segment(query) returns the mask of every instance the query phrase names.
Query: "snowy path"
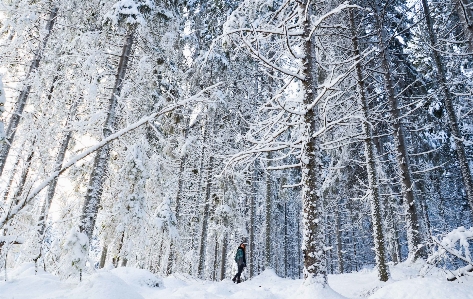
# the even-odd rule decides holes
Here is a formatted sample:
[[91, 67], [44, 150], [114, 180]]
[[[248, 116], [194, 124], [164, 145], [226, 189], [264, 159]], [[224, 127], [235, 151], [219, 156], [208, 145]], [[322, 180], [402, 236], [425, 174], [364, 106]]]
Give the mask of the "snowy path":
[[[144, 270], [129, 268], [120, 268], [109, 271], [102, 271], [89, 275], [85, 275], [83, 283], [78, 283], [77, 279], [65, 281], [61, 281], [56, 277], [47, 273], [42, 273], [35, 276], [34, 269], [31, 264], [26, 264], [21, 267], [9, 272], [7, 282], [0, 282], [0, 299], [24, 299], [28, 298], [43, 299], [49, 298], [60, 299], [152, 299], [156, 298], [175, 299], [219, 299], [223, 298], [254, 299], [283, 299], [296, 298], [300, 290], [301, 280], [282, 279], [278, 277], [271, 271], [267, 271], [255, 278], [237, 285], [229, 280], [218, 282], [212, 282], [199, 280], [183, 275], [175, 275], [161, 280]], [[440, 271], [433, 276], [422, 278], [417, 277], [419, 265], [409, 267], [404, 264], [391, 268], [392, 278], [388, 283], [382, 283], [377, 280], [375, 271], [366, 270], [355, 273], [329, 276], [329, 284], [336, 291], [348, 298], [397, 299], [473, 299], [473, 277], [463, 278], [461, 282], [447, 282]], [[158, 283], [161, 287], [153, 287]], [[332, 299], [326, 296], [322, 299]]]

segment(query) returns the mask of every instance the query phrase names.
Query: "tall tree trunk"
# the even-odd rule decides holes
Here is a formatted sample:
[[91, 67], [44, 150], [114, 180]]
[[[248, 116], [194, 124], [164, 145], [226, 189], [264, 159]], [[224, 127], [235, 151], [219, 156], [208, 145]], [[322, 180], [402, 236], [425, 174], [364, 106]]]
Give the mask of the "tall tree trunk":
[[216, 277], [218, 261], [218, 236], [219, 235], [215, 234], [215, 240], [214, 255], [214, 259], [212, 275], [212, 280], [215, 281], [216, 281]]
[[206, 248], [208, 231], [208, 223], [210, 203], [211, 183], [213, 178], [212, 175], [213, 167], [213, 163], [214, 157], [210, 157], [207, 168], [206, 189], [204, 208], [203, 215], [201, 237], [200, 244], [199, 257], [199, 261], [198, 274], [201, 279], [204, 271], [205, 263]]
[[[470, 207], [473, 213], [473, 186], [472, 175], [469, 166], [462, 137], [459, 126], [458, 121], [453, 104], [453, 96], [449, 89], [443, 63], [440, 54], [436, 48], [437, 38], [433, 30], [433, 24], [431, 19], [430, 10], [428, 6], [427, 0], [422, 0], [422, 3], [432, 51], [433, 58], [437, 71], [437, 80], [440, 84], [444, 99], [444, 103], [447, 114], [450, 130], [454, 140], [456, 151], [465, 189]], [[473, 30], [472, 24], [470, 22], [466, 31]], [[471, 15], [470, 9], [468, 7], [467, 12]], [[461, 2], [463, 0], [457, 0]]]
[[[357, 255], [356, 244], [357, 244], [355, 234], [353, 210], [350, 201], [348, 201], [347, 206], [349, 213], [350, 220], [351, 222], [351, 226], [353, 250], [352, 270], [355, 269], [355, 271], [358, 271]], [[354, 263], [354, 267], [353, 265]]]
[[[364, 135], [365, 158], [368, 177], [368, 185], [371, 195], [370, 204], [371, 202], [371, 215], [373, 227], [373, 235], [375, 247], [376, 262], [378, 269], [378, 278], [382, 281], [387, 281], [389, 278], [388, 270], [385, 259], [385, 244], [380, 206], [380, 200], [378, 184], [378, 177], [375, 162], [375, 158], [371, 127], [369, 125], [369, 120], [368, 103], [365, 92], [365, 85], [362, 71], [360, 63], [356, 63], [356, 69], [358, 96], [358, 100], [362, 115], [362, 128]], [[353, 51], [355, 57], [360, 57], [360, 54], [353, 10], [350, 8], [350, 23], [351, 27]]]
[[300, 221], [296, 221], [297, 237], [297, 246], [296, 251], [297, 249], [297, 256], [296, 254], [297, 260], [297, 274], [298, 274], [297, 278], [301, 279], [303, 272], [303, 263], [301, 263], [302, 258], [303, 260], [302, 243], [302, 238], [303, 238], [301, 229], [300, 225], [301, 223]]
[[[391, 237], [390, 241], [391, 245], [391, 256], [392, 260], [395, 265], [402, 262], [401, 251], [401, 246], [399, 238], [398, 219], [394, 211], [394, 207], [395, 209], [393, 198], [391, 196], [387, 196], [385, 202], [385, 207], [389, 225], [389, 228]], [[386, 190], [392, 194], [394, 193], [391, 187]]]
[[340, 206], [337, 206], [335, 210], [335, 225], [337, 244], [337, 248], [338, 268], [338, 273], [340, 274], [344, 273], [344, 268], [342, 246], [343, 246], [342, 242], [340, 222]]
[[167, 260], [166, 273], [167, 275], [171, 275], [173, 272], [173, 264], [175, 252], [174, 245], [174, 240], [171, 240], [170, 242], [169, 249], [168, 262]]
[[[37, 256], [33, 258], [36, 269], [38, 260], [42, 257], [42, 247], [46, 225], [47, 218], [49, 213], [51, 202], [54, 196], [55, 190], [57, 183], [58, 177], [57, 175], [49, 185], [48, 189], [47, 196], [42, 206], [38, 220], [38, 231], [39, 247], [39, 251]], [[62, 142], [56, 160], [56, 168], [53, 170], [59, 172], [61, 168], [69, 142], [72, 132], [67, 127], [70, 122], [75, 115], [76, 110], [78, 103], [76, 100], [71, 106], [71, 111], [69, 112], [66, 124], [66, 129], [68, 129], [68, 132]], [[59, 76], [55, 75], [52, 81], [47, 98], [50, 101], [56, 85], [55, 85], [59, 78]], [[61, 70], [61, 65], [58, 65], [56, 74]]]
[[225, 278], [225, 274], [227, 255], [227, 237], [228, 236], [224, 235], [222, 242], [221, 262], [220, 273], [220, 281], [224, 279]]
[[285, 198], [284, 207], [284, 277], [287, 278], [288, 276], [288, 268], [287, 270], [288, 262], [288, 224], [287, 205], [287, 201]]
[[[184, 153], [180, 160], [179, 172], [178, 177], [176, 197], [175, 206], [175, 212], [177, 224], [178, 226], [180, 222], [180, 209], [183, 185], [185, 166], [188, 154]], [[171, 239], [170, 242], [169, 253], [167, 267], [166, 271], [167, 275], [172, 274], [173, 269], [174, 259], [176, 258], [175, 245], [176, 240]], [[189, 130], [188, 123], [188, 119], [184, 131], [184, 140], [186, 140], [188, 135]]]
[[[325, 211], [324, 224], [326, 225], [325, 230], [325, 235], [326, 239], [325, 240], [325, 244], [327, 244], [329, 248], [333, 248], [333, 244], [332, 240], [333, 234], [330, 230], [330, 228], [327, 229], [327, 224], [332, 222], [331, 221], [328, 211]], [[327, 274], [333, 274], [333, 258], [332, 254], [333, 250], [332, 249], [328, 250], [327, 249], [326, 258], [327, 270]]]
[[[390, 224], [391, 235], [392, 251], [392, 255], [391, 253], [393, 263], [396, 264], [401, 262], [401, 247], [399, 238], [399, 234], [397, 224], [396, 214], [394, 212], [393, 207], [394, 203], [392, 200], [391, 196], [386, 196], [385, 203], [385, 207], [387, 215], [388, 213], [388, 218], [391, 219]], [[378, 137], [371, 138], [377, 150], [378, 156], [381, 157], [384, 155], [384, 151], [380, 141]], [[389, 194], [393, 194], [394, 192], [391, 185], [388, 185], [387, 190]], [[382, 167], [383, 166], [379, 165], [380, 173], [382, 173]]]
[[104, 244], [102, 248], [101, 256], [99, 265], [99, 269], [101, 269], [105, 266], [107, 254], [108, 252], [108, 245], [106, 244]]
[[[176, 218], [179, 224], [180, 216], [180, 212], [182, 196], [182, 192], [183, 186], [184, 176], [185, 166], [187, 159], [187, 155], [188, 154], [184, 153], [180, 160], [179, 172], [178, 181], [178, 186], [176, 194], [175, 211]], [[188, 123], [186, 123], [184, 131], [184, 140], [186, 140], [188, 136], [189, 129], [188, 127]]]
[[447, 232], [448, 231], [448, 227], [445, 215], [444, 203], [444, 199], [442, 194], [441, 181], [441, 175], [440, 171], [435, 171], [435, 172], [432, 179], [434, 183], [434, 190], [437, 195], [438, 193], [438, 197], [437, 206], [439, 218], [441, 222], [441, 227], [443, 232]]
[[[9, 152], [14, 140], [15, 134], [23, 113], [24, 108], [27, 102], [32, 86], [33, 85], [29, 84], [23, 88], [17, 100], [14, 112], [11, 117], [6, 133], [6, 142], [2, 142], [2, 147], [0, 151], [0, 176], [2, 175]], [[51, 10], [48, 21], [46, 25], [46, 34], [42, 42], [41, 42], [28, 71], [26, 77], [26, 81], [38, 68], [41, 60], [43, 56], [43, 52], [46, 47], [49, 38], [53, 29], [54, 24], [56, 20], [58, 9], [59, 8], [55, 7]]]
[[[468, 43], [469, 48], [469, 52], [472, 53], [473, 51], [473, 14], [471, 6], [471, 3], [469, 3], [469, 0], [456, 0], [456, 7], [457, 13], [463, 26], [463, 32]], [[429, 14], [429, 20], [430, 18], [430, 12]], [[424, 4], [423, 0], [423, 6], [427, 3]]]
[[[323, 285], [327, 285], [327, 275], [325, 261], [323, 227], [322, 201], [319, 195], [320, 184], [319, 178], [322, 171], [319, 145], [313, 135], [317, 130], [317, 121], [316, 108], [306, 109], [303, 118], [303, 127], [301, 167], [302, 171], [302, 191], [303, 217], [302, 221], [303, 229], [303, 235], [304, 279], [311, 280]], [[301, 3], [301, 9], [305, 10], [305, 4], [308, 4], [308, 11], [303, 22], [304, 30], [303, 36], [305, 57], [303, 63], [304, 67], [303, 71], [304, 79], [302, 83], [304, 91], [304, 96], [303, 101], [304, 107], [311, 107], [317, 92], [317, 72], [315, 45], [310, 35], [312, 29], [310, 17], [312, 14], [312, 5], [311, 0], [306, 0], [310, 3]]]
[[[86, 234], [91, 241], [94, 229], [102, 192], [104, 179], [107, 171], [110, 149], [110, 144], [107, 143], [98, 150], [95, 158], [92, 172], [90, 178], [89, 184], [81, 217], [80, 231]], [[111, 135], [115, 125], [117, 101], [120, 96], [124, 81], [133, 44], [135, 28], [131, 28], [127, 34], [120, 58], [115, 82], [110, 101], [107, 117], [103, 129], [104, 139]]]
[[32, 159], [34, 155], [35, 149], [36, 138], [35, 136], [32, 142], [30, 152], [27, 157], [21, 174], [20, 177], [17, 189], [14, 195], [13, 194], [14, 205], [18, 204], [22, 195], [30, 168]]
[[[62, 167], [67, 149], [72, 135], [72, 130], [68, 129], [67, 127], [74, 118], [76, 114], [77, 108], [79, 102], [77, 101], [71, 105], [71, 110], [68, 116], [66, 127], [67, 132], [62, 141], [57, 155], [56, 160], [54, 171], [59, 172]], [[53, 198], [54, 197], [58, 179], [57, 175], [51, 182], [48, 187], [47, 194], [46, 198], [42, 207], [40, 215], [38, 221], [38, 234], [42, 243], [42, 237], [44, 233], [51, 203]]]
[[[265, 210], [266, 208], [265, 215], [265, 269], [272, 268], [271, 257], [271, 211], [272, 207], [271, 202], [271, 195], [272, 190], [271, 185], [272, 185], [271, 180], [271, 176], [268, 169], [266, 172], [266, 195]], [[270, 151], [267, 155], [268, 162], [268, 166], [270, 166], [272, 156]]]
[[[203, 274], [205, 266], [206, 249], [208, 232], [208, 224], [209, 212], [211, 201], [210, 197], [211, 193], [211, 187], [213, 176], [214, 157], [210, 156], [206, 169], [206, 175], [207, 173], [206, 181], [204, 202], [204, 206], [201, 233], [200, 243], [199, 250], [199, 255], [198, 276], [203, 279]], [[209, 150], [208, 154], [212, 155], [211, 150], [207, 145], [210, 133], [211, 127], [214, 132], [215, 128], [213, 122], [213, 113], [208, 118], [207, 124], [204, 133], [202, 153], [202, 159], [205, 155], [205, 148]], [[201, 166], [201, 173], [203, 170]]]
[[379, 4], [375, 4], [376, 11], [374, 15], [376, 19], [376, 24], [378, 31], [378, 38], [380, 42], [379, 48], [380, 52], [381, 66], [383, 70], [384, 81], [386, 92], [390, 107], [391, 123], [393, 131], [392, 135], [394, 142], [398, 168], [400, 175], [402, 195], [407, 214], [407, 237], [409, 253], [409, 260], [414, 261], [419, 257], [422, 252], [419, 248], [420, 243], [418, 218], [415, 200], [413, 190], [413, 185], [409, 168], [409, 159], [406, 146], [403, 128], [401, 124], [401, 116], [393, 84], [390, 63], [390, 58], [388, 50], [388, 42], [385, 35], [385, 31], [383, 25], [382, 14], [380, 10]]
[[117, 255], [113, 260], [113, 264], [115, 268], [117, 268], [122, 257], [122, 250], [124, 242], [125, 233], [124, 228], [123, 231], [121, 233], [120, 237], [118, 241], [117, 248]]
[[[7, 200], [10, 193], [11, 189], [13, 185], [13, 181], [20, 162], [20, 154], [18, 154], [16, 158], [16, 162], [14, 164], [14, 168], [13, 166], [12, 171], [5, 191], [3, 197], [3, 202], [5, 203]], [[24, 145], [23, 144], [21, 148], [23, 148]]]
[[250, 225], [249, 252], [248, 250], [249, 256], [249, 262], [248, 266], [249, 270], [249, 276], [251, 279], [254, 275], [254, 267], [255, 257], [254, 259], [255, 251], [255, 242], [254, 238], [255, 232], [254, 234], [255, 224], [255, 204], [257, 193], [257, 186], [256, 182], [257, 178], [257, 160], [255, 160], [252, 178], [252, 193], [250, 196]]
[[426, 198], [430, 197], [430, 192], [427, 192], [424, 181], [425, 182], [428, 178], [428, 176], [424, 174], [423, 178], [418, 182], [417, 183], [422, 194], [423, 194], [420, 200], [420, 206], [423, 218], [425, 224], [425, 228], [428, 234], [428, 238], [431, 239], [432, 237], [431, 221], [428, 212], [428, 208], [426, 200]]

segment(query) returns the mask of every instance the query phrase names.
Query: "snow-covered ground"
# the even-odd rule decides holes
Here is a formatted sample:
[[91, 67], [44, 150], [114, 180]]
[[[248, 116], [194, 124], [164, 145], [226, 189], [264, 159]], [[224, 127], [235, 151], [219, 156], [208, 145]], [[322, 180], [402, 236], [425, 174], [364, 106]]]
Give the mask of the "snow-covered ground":
[[[312, 290], [306, 286], [302, 287], [302, 280], [295, 280], [279, 278], [269, 269], [251, 280], [246, 281], [238, 285], [229, 280], [218, 282], [203, 281], [183, 275], [175, 275], [162, 279], [156, 277], [152, 274], [145, 270], [129, 268], [121, 268], [110, 270], [102, 270], [90, 275], [85, 275], [83, 281], [79, 283], [76, 278], [63, 281], [52, 275], [44, 272], [34, 276], [34, 268], [32, 264], [25, 264], [7, 273], [7, 282], [0, 282], [0, 299], [16, 299], [27, 298], [44, 299], [48, 298], [93, 299], [178, 298], [203, 299], [235, 298], [242, 299], [270, 299], [296, 298], [327, 299], [344, 298], [329, 290]], [[462, 277], [459, 281], [447, 283], [444, 272], [437, 269], [432, 269], [424, 279], [418, 275], [421, 264], [409, 265], [405, 263], [391, 268], [391, 279], [386, 283], [382, 283], [377, 280], [376, 272], [372, 270], [365, 270], [355, 273], [328, 276], [330, 287], [335, 291], [348, 298], [394, 299], [473, 299], [473, 277]], [[324, 295], [314, 296], [317, 292]]]

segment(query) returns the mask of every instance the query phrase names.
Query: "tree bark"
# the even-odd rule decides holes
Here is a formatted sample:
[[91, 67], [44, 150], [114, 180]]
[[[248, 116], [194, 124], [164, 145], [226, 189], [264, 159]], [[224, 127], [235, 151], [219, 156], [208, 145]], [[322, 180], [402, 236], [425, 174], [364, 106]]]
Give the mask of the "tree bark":
[[[26, 105], [32, 87], [31, 83], [22, 89], [18, 98], [15, 108], [14, 112], [11, 117], [6, 133], [6, 142], [2, 142], [2, 147], [0, 151], [0, 176], [2, 175], [9, 152], [14, 140], [17, 128], [21, 119], [25, 105]], [[38, 69], [40, 62], [43, 56], [43, 52], [46, 47], [49, 38], [53, 29], [54, 24], [56, 20], [58, 9], [59, 8], [55, 7], [51, 10], [48, 21], [46, 25], [46, 34], [35, 55], [33, 60], [27, 73], [26, 78], [27, 79]]]
[[383, 72], [386, 95], [389, 101], [391, 118], [391, 125], [393, 130], [392, 135], [394, 142], [398, 168], [400, 175], [402, 195], [407, 214], [406, 225], [407, 223], [407, 237], [409, 253], [409, 259], [414, 262], [420, 255], [422, 251], [418, 249], [420, 244], [418, 217], [413, 190], [413, 185], [409, 168], [409, 159], [406, 146], [403, 128], [401, 124], [401, 117], [397, 99], [395, 93], [392, 78], [388, 48], [388, 44], [383, 26], [382, 14], [380, 10], [379, 4], [375, 4], [376, 12], [374, 13], [378, 34], [381, 65]]
[[342, 249], [343, 247], [341, 234], [340, 221], [340, 208], [339, 206], [335, 208], [335, 225], [337, 244], [337, 248], [338, 268], [338, 273], [340, 274], [344, 273], [344, 265]]
[[[365, 158], [368, 177], [368, 185], [371, 195], [370, 204], [371, 202], [371, 215], [373, 227], [373, 237], [374, 239], [376, 260], [378, 271], [378, 278], [382, 281], [387, 281], [389, 278], [388, 270], [385, 259], [385, 243], [383, 231], [383, 227], [381, 217], [380, 201], [377, 170], [376, 171], [374, 148], [372, 138], [372, 132], [368, 122], [369, 118], [368, 103], [366, 96], [363, 75], [360, 63], [356, 63], [356, 74], [358, 94], [358, 101], [362, 114], [362, 128], [364, 136]], [[353, 10], [350, 8], [350, 27], [351, 27], [353, 51], [355, 57], [360, 57], [360, 54]]]
[[287, 268], [288, 264], [288, 226], [287, 203], [287, 199], [285, 199], [284, 206], [284, 277], [287, 278], [288, 276], [288, 272]]
[[[178, 226], [180, 222], [180, 209], [183, 185], [185, 166], [188, 154], [184, 153], [180, 160], [179, 173], [178, 177], [176, 197], [175, 206], [175, 213]], [[170, 244], [168, 260], [166, 273], [168, 275], [172, 274], [172, 271], [175, 257], [175, 243], [174, 245], [175, 240], [170, 240]], [[186, 140], [188, 135], [189, 127], [187, 122], [184, 131], [184, 140]]]
[[[202, 224], [200, 244], [199, 255], [198, 276], [202, 278], [205, 266], [206, 249], [208, 232], [208, 222], [210, 206], [211, 202], [210, 201], [211, 189], [213, 177], [214, 157], [210, 155], [206, 170], [207, 175], [206, 180], [206, 184], [205, 188], [206, 190], [204, 201], [204, 206]], [[208, 118], [208, 123], [205, 129], [203, 141], [202, 155], [202, 159], [204, 159], [205, 153], [204, 149], [207, 148], [207, 144], [209, 137], [211, 127], [215, 132], [215, 129], [212, 118], [214, 117], [212, 113]], [[209, 155], [213, 154], [209, 151]], [[201, 166], [201, 173], [203, 170]]]
[[[272, 192], [271, 183], [271, 176], [268, 170], [266, 172], [266, 195], [265, 210], [266, 208], [265, 215], [265, 269], [272, 268], [271, 257], [271, 211], [272, 207], [271, 202], [271, 190]], [[267, 156], [268, 162], [268, 168], [271, 164], [271, 152], [268, 152]]]
[[254, 275], [254, 265], [255, 257], [254, 259], [255, 249], [254, 231], [255, 225], [255, 204], [257, 193], [257, 186], [256, 182], [257, 178], [257, 168], [256, 166], [257, 164], [255, 159], [252, 180], [252, 193], [250, 199], [250, 233], [248, 257], [249, 257], [249, 262], [248, 266], [249, 270], [249, 276], [251, 279]]
[[22, 195], [30, 168], [32, 159], [34, 155], [35, 149], [36, 138], [35, 136], [32, 142], [30, 152], [27, 157], [21, 174], [20, 177], [17, 189], [14, 195], [13, 194], [14, 205], [18, 204]]
[[[389, 219], [391, 219], [389, 228], [391, 231], [392, 235], [391, 239], [392, 247], [391, 255], [393, 263], [397, 264], [401, 262], [401, 247], [399, 239], [399, 235], [397, 225], [397, 219], [393, 209], [393, 204], [391, 196], [386, 196], [385, 201], [385, 208]], [[381, 158], [384, 154], [384, 151], [382, 146], [378, 137], [372, 138], [374, 146], [375, 146], [378, 154]], [[394, 192], [390, 184], [387, 188], [388, 193], [393, 194]], [[377, 166], [381, 168], [381, 165]]]
[[357, 243], [356, 241], [354, 223], [354, 219], [352, 205], [351, 207], [350, 201], [348, 201], [347, 206], [349, 212], [350, 222], [351, 220], [351, 225], [352, 231], [351, 229], [352, 235], [353, 253], [352, 266], [352, 270], [355, 269], [355, 271], [358, 271], [357, 255], [356, 244]]
[[227, 237], [226, 234], [223, 238], [222, 243], [221, 261], [220, 274], [220, 281], [222, 281], [225, 277], [225, 272], [227, 256]]
[[213, 270], [212, 275], [212, 280], [215, 281], [216, 281], [217, 270], [218, 260], [218, 236], [216, 233], [215, 238], [214, 256]]
[[206, 190], [203, 215], [201, 237], [200, 244], [199, 257], [199, 261], [198, 274], [201, 279], [204, 271], [205, 263], [206, 248], [208, 231], [208, 223], [210, 203], [211, 184], [213, 176], [212, 177], [213, 163], [214, 157], [210, 156], [207, 168]]
[[101, 256], [99, 265], [99, 269], [101, 269], [105, 266], [107, 254], [108, 252], [108, 247], [105, 243], [102, 248]]
[[[91, 241], [103, 189], [104, 180], [108, 167], [108, 163], [110, 150], [110, 146], [108, 143], [99, 149], [94, 161], [93, 169], [91, 174], [89, 184], [81, 217], [80, 231], [86, 234]], [[135, 28], [130, 28], [121, 52], [115, 83], [112, 92], [107, 118], [104, 124], [103, 131], [104, 139], [111, 135], [115, 125], [117, 101], [120, 96], [124, 81], [133, 44]]]
[[[317, 117], [315, 108], [309, 109], [305, 108], [305, 113], [303, 117], [303, 127], [301, 167], [302, 171], [302, 192], [303, 214], [302, 224], [303, 226], [303, 235], [304, 279], [318, 283], [323, 285], [327, 285], [327, 276], [325, 260], [323, 228], [322, 200], [319, 195], [320, 184], [319, 179], [322, 169], [321, 165], [319, 144], [313, 135], [317, 130]], [[317, 72], [315, 46], [310, 35], [312, 27], [310, 17], [312, 14], [312, 3], [301, 3], [301, 9], [305, 9], [305, 5], [308, 4], [308, 11], [303, 21], [304, 33], [303, 33], [305, 57], [303, 63], [304, 67], [303, 71], [304, 79], [302, 83], [304, 91], [304, 96], [303, 101], [304, 107], [309, 107], [312, 103], [317, 92]]]
[[125, 235], [125, 231], [123, 230], [121, 233], [120, 237], [118, 241], [117, 248], [117, 255], [113, 260], [114, 267], [117, 268], [122, 257], [122, 251], [124, 240]]
[[[20, 154], [18, 154], [17, 158], [16, 156], [16, 161], [14, 164], [14, 168], [13, 166], [12, 171], [5, 191], [3, 197], [3, 201], [5, 204], [7, 200], [11, 190], [16, 171], [18, 168], [20, 161]], [[24, 146], [20, 147], [23, 148], [23, 147]]]

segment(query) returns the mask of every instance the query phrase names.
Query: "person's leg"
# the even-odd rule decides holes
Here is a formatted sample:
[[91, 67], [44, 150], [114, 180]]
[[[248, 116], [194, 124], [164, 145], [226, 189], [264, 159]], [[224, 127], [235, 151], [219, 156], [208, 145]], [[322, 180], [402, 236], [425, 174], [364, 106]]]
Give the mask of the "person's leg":
[[239, 265], [238, 268], [237, 279], [237, 283], [240, 283], [241, 281], [241, 274], [243, 270], [244, 266], [243, 264], [241, 265]]
[[237, 265], [238, 270], [237, 271], [237, 272], [232, 280], [234, 282], [236, 282], [238, 278], [239, 281], [240, 279], [241, 272], [240, 267], [240, 265]]
[[236, 273], [232, 280], [233, 282], [237, 282], [236, 281], [238, 275], [238, 271], [237, 274]]

